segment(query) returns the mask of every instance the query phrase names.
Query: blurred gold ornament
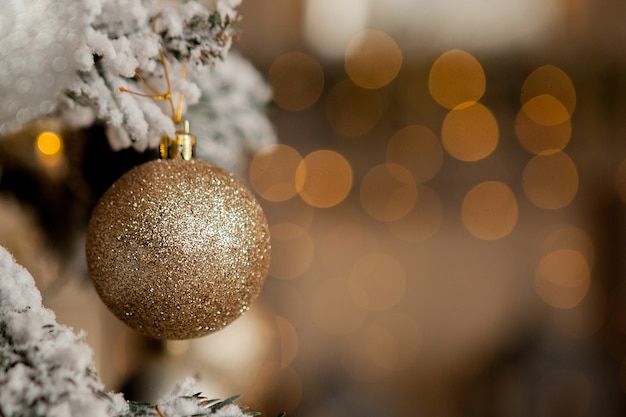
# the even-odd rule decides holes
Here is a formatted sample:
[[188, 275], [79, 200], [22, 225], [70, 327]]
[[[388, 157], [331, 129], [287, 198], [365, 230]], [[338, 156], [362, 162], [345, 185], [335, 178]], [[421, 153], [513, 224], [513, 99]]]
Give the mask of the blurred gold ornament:
[[162, 144], [161, 153], [165, 159], [152, 161], [136, 167], [125, 174], [107, 190], [95, 207], [88, 227], [86, 248], [89, 271], [97, 291], [104, 302], [115, 315], [140, 333], [159, 339], [185, 339], [202, 336], [222, 328], [246, 311], [260, 292], [269, 268], [270, 258], [270, 236], [267, 221], [260, 206], [252, 194], [239, 179], [229, 172], [210, 163], [192, 157], [189, 148], [196, 142], [185, 123], [185, 130], [177, 133], [177, 137]]

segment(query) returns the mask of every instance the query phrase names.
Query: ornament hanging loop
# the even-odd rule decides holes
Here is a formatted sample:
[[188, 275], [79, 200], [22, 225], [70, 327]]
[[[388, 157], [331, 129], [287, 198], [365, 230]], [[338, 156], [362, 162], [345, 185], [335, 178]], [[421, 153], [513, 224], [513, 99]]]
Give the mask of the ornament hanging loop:
[[189, 122], [185, 119], [182, 123], [183, 127], [183, 131], [177, 131], [174, 138], [162, 136], [159, 151], [161, 159], [182, 159], [188, 161], [195, 157], [196, 141], [196, 137], [190, 131]]

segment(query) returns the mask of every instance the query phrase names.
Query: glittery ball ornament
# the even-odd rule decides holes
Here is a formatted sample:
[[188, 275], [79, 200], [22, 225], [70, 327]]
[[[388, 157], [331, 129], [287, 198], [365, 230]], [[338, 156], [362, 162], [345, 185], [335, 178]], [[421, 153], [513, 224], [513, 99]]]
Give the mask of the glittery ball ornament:
[[148, 162], [127, 172], [107, 190], [95, 207], [87, 231], [86, 251], [90, 276], [102, 300], [117, 317], [142, 334], [159, 339], [186, 339], [202, 336], [222, 328], [245, 312], [259, 293], [268, 271], [270, 259], [270, 238], [268, 224], [260, 206], [252, 194], [240, 180], [226, 170], [202, 160], [165, 159]]

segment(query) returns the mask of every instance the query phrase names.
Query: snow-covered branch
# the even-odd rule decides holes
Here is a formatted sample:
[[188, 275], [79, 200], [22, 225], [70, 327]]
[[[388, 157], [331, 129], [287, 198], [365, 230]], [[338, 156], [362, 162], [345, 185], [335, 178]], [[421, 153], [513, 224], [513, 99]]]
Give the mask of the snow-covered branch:
[[229, 169], [238, 171], [235, 162], [277, 139], [264, 112], [270, 97], [269, 88], [253, 67], [241, 57], [228, 58], [238, 19], [236, 8], [242, 0], [205, 0], [209, 7], [195, 1], [178, 0], [31, 0], [28, 4], [13, 0], [0, 0], [3, 12], [0, 17], [0, 91], [4, 93], [0, 107], [0, 135], [10, 133], [45, 115], [57, 116], [68, 128], [86, 128], [97, 122], [105, 125], [110, 146], [116, 150], [132, 147], [139, 151], [157, 147], [162, 135], [173, 136], [176, 130], [170, 103], [120, 91], [124, 90], [150, 95], [162, 95], [168, 91], [165, 67], [170, 82], [172, 103], [178, 103], [179, 93], [184, 95], [184, 115], [192, 119], [192, 131], [197, 135], [202, 156]]
[[[162, 93], [167, 91], [165, 68], [166, 64], [175, 102], [180, 92], [184, 95], [185, 114], [193, 114], [192, 129], [198, 138], [200, 149], [216, 149], [220, 155], [207, 155], [209, 159], [230, 169], [237, 169], [233, 161], [239, 161], [242, 153], [250, 153], [269, 143], [275, 142], [275, 135], [264, 113], [265, 107], [270, 98], [269, 90], [264, 81], [249, 64], [239, 56], [231, 63], [226, 59], [235, 33], [233, 24], [237, 19], [236, 7], [240, 0], [218, 0], [212, 10], [197, 2], [191, 1], [164, 6], [159, 2], [144, 0], [83, 0], [92, 4], [88, 9], [99, 11], [90, 13], [84, 45], [76, 51], [81, 66], [76, 78], [58, 104], [57, 112], [69, 126], [84, 127], [100, 120], [106, 123], [109, 142], [113, 149], [123, 149], [131, 146], [140, 151], [157, 146], [162, 135], [173, 136], [176, 130], [170, 108], [165, 102], [153, 100], [119, 91], [123, 89], [148, 94], [155, 94], [145, 84]], [[235, 103], [237, 116], [227, 118], [216, 124], [216, 116], [231, 115], [233, 108], [218, 108], [222, 103]], [[256, 133], [245, 127], [241, 129], [228, 123], [257, 124], [261, 127]], [[166, 63], [161, 61], [160, 50], [164, 52]], [[242, 85], [237, 87], [237, 77], [241, 77]], [[228, 67], [228, 72], [215, 67]], [[222, 152], [225, 143], [229, 152]], [[209, 142], [220, 142], [213, 147]], [[204, 133], [212, 134], [205, 138]]]

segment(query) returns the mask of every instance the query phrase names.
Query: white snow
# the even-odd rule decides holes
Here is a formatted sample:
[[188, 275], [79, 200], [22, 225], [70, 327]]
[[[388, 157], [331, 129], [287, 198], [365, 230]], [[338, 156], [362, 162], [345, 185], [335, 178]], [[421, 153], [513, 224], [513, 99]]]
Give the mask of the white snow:
[[4, 248], [0, 247], [0, 415], [27, 415], [29, 410], [36, 411], [36, 415], [107, 416], [110, 402], [96, 394], [104, 388], [92, 368], [92, 350], [70, 328], [58, 324], [52, 311], [43, 307], [40, 294], [31, 275], [22, 267], [16, 263], [13, 258]]

